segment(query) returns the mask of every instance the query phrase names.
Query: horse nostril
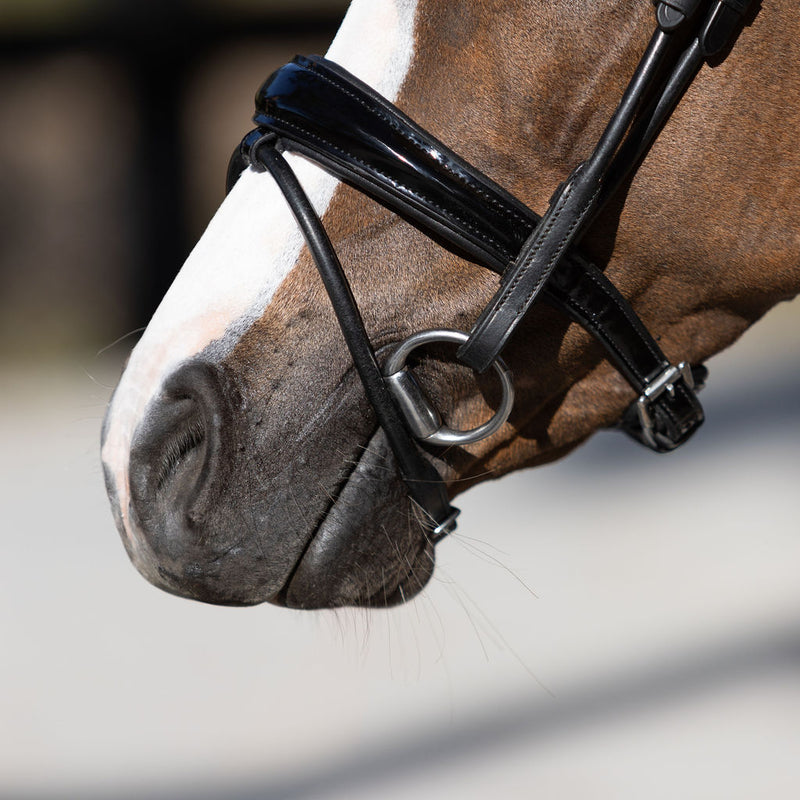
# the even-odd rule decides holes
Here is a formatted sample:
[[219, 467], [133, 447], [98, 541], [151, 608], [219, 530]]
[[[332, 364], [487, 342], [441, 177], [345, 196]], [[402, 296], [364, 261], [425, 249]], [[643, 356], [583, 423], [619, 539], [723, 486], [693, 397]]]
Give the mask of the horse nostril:
[[152, 583], [178, 595], [219, 604], [244, 605], [267, 600], [277, 592], [271, 563], [264, 555], [259, 538], [249, 539], [239, 523], [239, 486], [236, 480], [237, 433], [242, 423], [242, 402], [234, 383], [220, 369], [198, 360], [184, 363], [167, 379], [159, 396], [150, 403], [134, 433], [129, 458], [129, 521], [137, 542], [135, 564]]
[[226, 402], [218, 370], [202, 362], [188, 362], [171, 375], [157, 399], [152, 402], [134, 435], [130, 455], [129, 474], [132, 507], [143, 531], [156, 551], [170, 551], [181, 534], [202, 516], [202, 509], [213, 490], [219, 464], [222, 421], [225, 417]]
[[[171, 436], [166, 439], [164, 450], [161, 456], [156, 483], [157, 492], [163, 490], [166, 484], [185, 466], [189, 459], [197, 453], [205, 450], [206, 428], [200, 415], [190, 412]], [[191, 401], [187, 398], [179, 402], [183, 404]]]

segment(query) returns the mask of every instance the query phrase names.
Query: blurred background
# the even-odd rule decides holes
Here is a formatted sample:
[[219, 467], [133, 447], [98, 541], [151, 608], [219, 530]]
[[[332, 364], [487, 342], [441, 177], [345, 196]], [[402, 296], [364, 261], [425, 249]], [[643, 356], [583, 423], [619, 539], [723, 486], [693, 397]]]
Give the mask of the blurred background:
[[612, 434], [601, 434], [563, 463], [480, 487], [463, 497], [460, 532], [439, 547], [438, 573], [425, 594], [403, 609], [303, 614], [274, 608], [218, 609], [174, 598], [150, 587], [128, 563], [106, 504], [97, 450], [102, 413], [127, 351], [223, 196], [226, 159], [249, 126], [254, 91], [271, 71], [298, 52], [324, 52], [348, 4], [340, 0], [0, 0], [0, 798], [395, 798], [419, 797], [688, 798], [791, 797], [800, 795], [800, 463], [800, 311], [796, 303], [776, 309], [732, 350], [714, 359], [704, 400], [709, 420], [690, 446], [663, 460]]

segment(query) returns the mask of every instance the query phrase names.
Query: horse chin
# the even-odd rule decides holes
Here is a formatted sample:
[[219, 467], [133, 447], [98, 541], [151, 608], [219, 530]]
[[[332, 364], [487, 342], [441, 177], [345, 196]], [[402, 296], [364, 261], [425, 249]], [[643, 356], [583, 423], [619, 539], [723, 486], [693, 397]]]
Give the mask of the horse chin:
[[348, 606], [387, 607], [405, 602], [421, 591], [433, 574], [434, 548], [427, 537], [418, 512], [408, 498], [404, 484], [396, 478], [392, 455], [382, 431], [378, 431], [371, 439], [302, 556], [284, 590], [275, 602], [294, 608], [312, 609]]

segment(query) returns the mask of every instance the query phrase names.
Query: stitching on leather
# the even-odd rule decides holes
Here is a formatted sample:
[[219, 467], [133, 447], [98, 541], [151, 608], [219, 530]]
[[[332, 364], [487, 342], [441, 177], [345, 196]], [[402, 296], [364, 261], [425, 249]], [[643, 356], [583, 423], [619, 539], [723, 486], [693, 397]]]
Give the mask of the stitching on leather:
[[[604, 297], [612, 302], [634, 328], [640, 341], [644, 344], [648, 351], [660, 364], [669, 363], [666, 357], [649, 337], [642, 336], [636, 329], [635, 320], [626, 304], [621, 302], [619, 298], [606, 291], [606, 288], [598, 278], [590, 273], [583, 273], [583, 277], [588, 278], [602, 293]], [[694, 423], [693, 419], [687, 419], [682, 422], [673, 408], [668, 395], [662, 395], [663, 399], [659, 398], [653, 403], [655, 411], [661, 411], [683, 435], [693, 427]], [[693, 409], [695, 404], [693, 394], [681, 384], [675, 384], [675, 393], [681, 395], [681, 399]], [[612, 341], [603, 336], [603, 340], [612, 344], [614, 350], [629, 367], [633, 373], [641, 376], [641, 381], [644, 387], [646, 375], [642, 375], [618, 349]], [[597, 326], [595, 330], [600, 334], [603, 330]], [[573, 299], [569, 298], [570, 304]]]
[[612, 293], [608, 292], [602, 282], [595, 276], [590, 273], [585, 272], [582, 276], [591, 280], [607, 299], [611, 301], [614, 305], [623, 315], [634, 330], [638, 337], [653, 357], [660, 362], [666, 361], [666, 358], [657, 346], [651, 339], [649, 333], [645, 338], [638, 329], [637, 318], [631, 312], [629, 307]]
[[[599, 193], [600, 189], [599, 186], [579, 216], [574, 221], [559, 243], [555, 251], [546, 265], [538, 281], [525, 298], [522, 305], [515, 315], [515, 320], [521, 316], [525, 311], [525, 307], [536, 293], [549, 275], [553, 265], [563, 253], [565, 243], [578, 225], [580, 224]], [[525, 269], [526, 273], [530, 266], [530, 263]], [[559, 215], [563, 210], [563, 206], [559, 211]]]
[[615, 341], [605, 336], [596, 312], [590, 312], [588, 315], [583, 308], [572, 298], [567, 295], [566, 299], [562, 298], [562, 302], [581, 313], [580, 315], [592, 329], [595, 333], [618, 357], [629, 369], [633, 375], [640, 375], [634, 364], [617, 345]]
[[[312, 72], [320, 79], [333, 86], [357, 103], [368, 112], [383, 122], [426, 157], [429, 143], [413, 131], [408, 130], [394, 118], [368, 103], [343, 82], [341, 78], [323, 73], [317, 64], [309, 62], [301, 66]], [[504, 292], [502, 298], [484, 324], [488, 326], [509, 301], [510, 295], [529, 270], [547, 235], [559, 218], [574, 186], [568, 186], [563, 193], [547, 227], [537, 237], [537, 246], [525, 257], [526, 264]], [[443, 169], [486, 201], [499, 212], [527, 225], [531, 222], [512, 207], [504, 204], [486, 190], [474, 177], [448, 160], [437, 162]], [[563, 251], [564, 243], [583, 219], [599, 193], [599, 187], [582, 212], [569, 228], [546, 265], [539, 279], [529, 292], [514, 317], [515, 323], [525, 311], [527, 305], [549, 275], [554, 262]], [[490, 236], [424, 195], [413, 191], [400, 183], [409, 195], [427, 203], [445, 216], [458, 222], [485, 242], [493, 244], [507, 257], [511, 255], [509, 250], [495, 238]], [[604, 335], [596, 313], [587, 316], [577, 302], [568, 297], [567, 302], [572, 308], [578, 310], [633, 374], [642, 375], [631, 360], [618, 348], [615, 342]], [[285, 124], [325, 144], [341, 154], [349, 157], [371, 172], [392, 183], [397, 183], [387, 175], [348, 153], [322, 137], [297, 124], [273, 114]], [[633, 328], [637, 328], [628, 308], [615, 296], [606, 292], [602, 283], [592, 274], [584, 273], [623, 316]], [[669, 402], [657, 403], [657, 407], [684, 434], [691, 426], [690, 422], [680, 423]], [[664, 358], [649, 340], [637, 331], [638, 337], [652, 357], [660, 361]], [[676, 387], [685, 398], [690, 400], [689, 394], [681, 387]], [[645, 376], [640, 377], [643, 384]]]
[[534, 247], [525, 255], [524, 265], [517, 273], [509, 284], [503, 291], [494, 309], [483, 323], [483, 327], [488, 326], [495, 316], [506, 303], [510, 295], [528, 271], [534, 258], [539, 251], [544, 240], [555, 224], [562, 211], [566, 198], [570, 193], [572, 187], [568, 186], [560, 198], [557, 205], [544, 228], [536, 231], [536, 239]]
[[[438, 211], [445, 217], [458, 223], [486, 243], [495, 247], [505, 258], [510, 259], [513, 254], [504, 244], [454, 213], [450, 210], [437, 204], [429, 198], [413, 191], [401, 183], [408, 195], [424, 202], [434, 209]], [[325, 145], [335, 151], [351, 159], [362, 166], [367, 171], [383, 178], [390, 183], [397, 183], [387, 175], [324, 138], [318, 134], [273, 112], [270, 116], [286, 126]]]
[[[567, 296], [561, 300], [572, 308], [580, 311], [581, 315], [588, 325], [610, 348], [630, 370], [634, 374], [640, 374], [632, 362], [617, 346], [615, 342], [602, 335], [602, 328], [598, 321], [598, 314], [593, 313], [585, 314], [583, 308], [572, 298]], [[663, 425], [659, 424], [657, 418], [659, 413], [665, 415], [682, 436], [693, 427], [694, 422], [691, 418], [682, 420], [673, 409], [669, 396], [661, 396], [665, 399], [660, 398], [653, 403], [654, 415], [654, 424], [658, 424], [663, 432]], [[681, 395], [681, 400], [694, 407], [692, 396], [688, 390], [680, 384], [675, 384], [675, 392]]]
[[[513, 291], [530, 269], [535, 257], [538, 253], [546, 236], [555, 224], [562, 212], [568, 198], [574, 188], [574, 184], [570, 183], [565, 188], [552, 213], [546, 228], [537, 235], [536, 245], [525, 258], [525, 264], [505, 290], [492, 311], [482, 324], [478, 336], [482, 336], [483, 331], [487, 330], [499, 313], [510, 301]], [[526, 296], [514, 316], [512, 324], [506, 327], [510, 328], [525, 312], [527, 305], [549, 275], [554, 262], [563, 251], [564, 243], [584, 217], [600, 190], [599, 186], [580, 214], [565, 233], [535, 284]]]
[[[354, 92], [336, 76], [331, 76], [320, 71], [318, 65], [311, 63], [310, 71], [351, 98], [373, 115], [388, 124], [394, 131], [424, 154], [423, 144], [425, 140], [405, 128], [394, 118], [384, 113], [382, 109], [377, 109]], [[475, 191], [497, 209], [501, 214], [511, 214], [518, 222], [530, 222], [514, 208], [507, 206], [494, 197], [468, 173], [447, 162], [441, 165], [451, 174]]]
[[[355, 101], [373, 115], [387, 124], [418, 150], [425, 153], [420, 143], [425, 141], [413, 133], [413, 139], [409, 131], [394, 118], [384, 113], [382, 109], [376, 109], [353, 91], [336, 76], [332, 76], [320, 71], [319, 66], [310, 61], [310, 65], [301, 65], [315, 74], [319, 78], [333, 86]], [[448, 172], [474, 191], [497, 209], [499, 213], [505, 215], [510, 213], [517, 221], [524, 223], [531, 222], [515, 209], [504, 204], [494, 197], [482, 186], [476, 181], [475, 177], [448, 162], [441, 164]]]

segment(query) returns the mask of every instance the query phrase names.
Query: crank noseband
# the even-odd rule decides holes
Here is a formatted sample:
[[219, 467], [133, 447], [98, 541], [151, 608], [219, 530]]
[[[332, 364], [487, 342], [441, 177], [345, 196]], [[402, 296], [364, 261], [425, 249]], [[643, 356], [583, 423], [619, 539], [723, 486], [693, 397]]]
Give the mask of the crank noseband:
[[[256, 129], [247, 135], [232, 156], [228, 173], [229, 189], [247, 167], [269, 171], [278, 183], [302, 231], [327, 290], [364, 389], [389, 442], [410, 496], [423, 511], [430, 538], [435, 541], [453, 530], [458, 511], [451, 506], [442, 480], [416, 445], [462, 446], [496, 434], [511, 414], [514, 398], [511, 376], [499, 356], [504, 347], [539, 298], [584, 327], [603, 345], [609, 358], [638, 395], [620, 420], [619, 427], [653, 451], [669, 452], [688, 440], [705, 418], [696, 394], [707, 375], [704, 366], [672, 365], [629, 304], [602, 272], [577, 250], [581, 237], [643, 159], [685, 89], [706, 60], [732, 43], [753, 0], [654, 0], [657, 27], [634, 75], [592, 155], [572, 172], [558, 189], [542, 218], [338, 65], [318, 57], [298, 57], [272, 75], [256, 95]], [[443, 329], [420, 332], [399, 343], [381, 371], [339, 259], [319, 219], [283, 156], [284, 151], [300, 153], [403, 217], [446, 248], [501, 275], [499, 288], [469, 333]], [[501, 382], [502, 398], [493, 418], [474, 429], [460, 432], [446, 426], [406, 365], [409, 354], [424, 344], [445, 341], [459, 345], [458, 360], [480, 372], [493, 368]]]

